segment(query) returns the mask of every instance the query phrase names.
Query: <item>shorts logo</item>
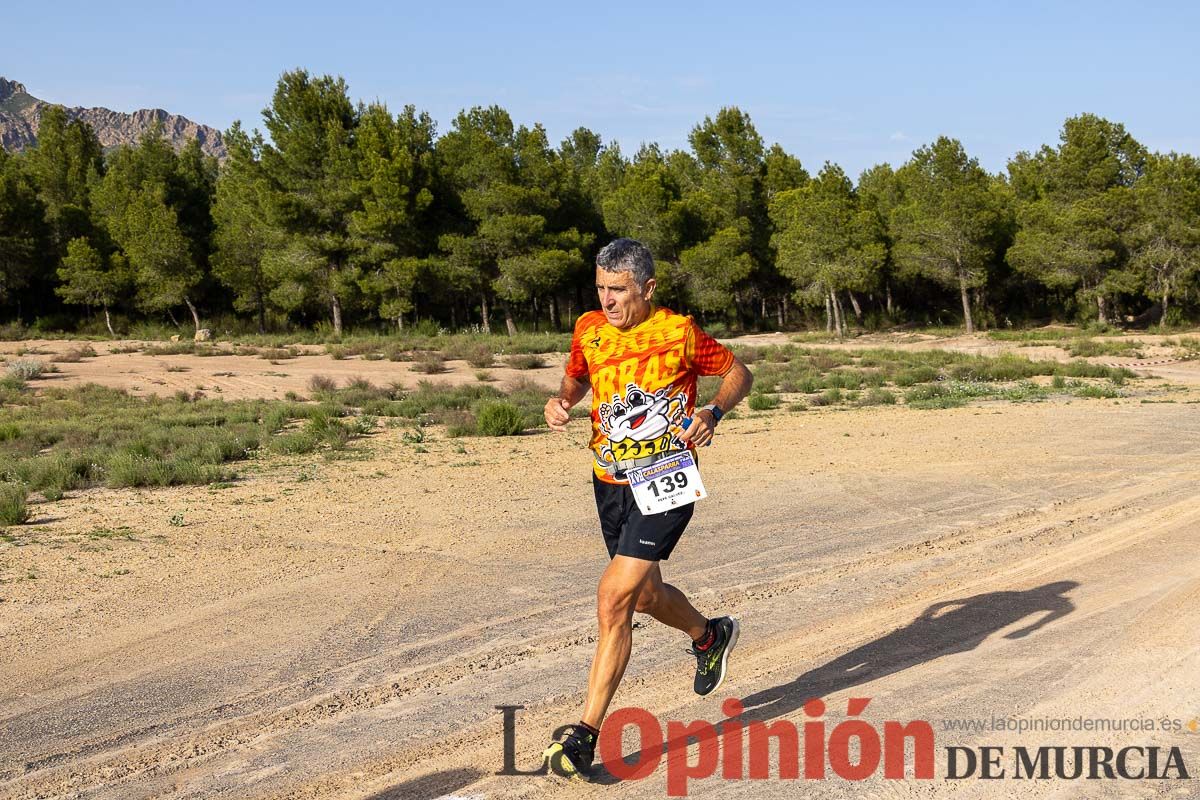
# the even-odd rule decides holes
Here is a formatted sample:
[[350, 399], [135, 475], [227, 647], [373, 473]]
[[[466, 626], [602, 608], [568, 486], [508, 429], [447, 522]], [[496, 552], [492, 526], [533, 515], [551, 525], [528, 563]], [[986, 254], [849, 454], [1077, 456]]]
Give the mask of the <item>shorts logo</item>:
[[654, 546], [656, 545], [656, 542], [648, 541], [640, 539], [639, 538], [638, 542], [643, 545]]

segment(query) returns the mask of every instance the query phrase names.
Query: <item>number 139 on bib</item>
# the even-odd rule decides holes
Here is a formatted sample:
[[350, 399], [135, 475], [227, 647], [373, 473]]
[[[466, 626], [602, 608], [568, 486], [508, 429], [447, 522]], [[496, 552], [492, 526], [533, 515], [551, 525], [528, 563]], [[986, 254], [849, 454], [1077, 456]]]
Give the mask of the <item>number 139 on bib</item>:
[[627, 473], [634, 496], [639, 508], [644, 515], [651, 515], [692, 503], [707, 496], [698, 468], [691, 451], [685, 451], [642, 468], [631, 470]]

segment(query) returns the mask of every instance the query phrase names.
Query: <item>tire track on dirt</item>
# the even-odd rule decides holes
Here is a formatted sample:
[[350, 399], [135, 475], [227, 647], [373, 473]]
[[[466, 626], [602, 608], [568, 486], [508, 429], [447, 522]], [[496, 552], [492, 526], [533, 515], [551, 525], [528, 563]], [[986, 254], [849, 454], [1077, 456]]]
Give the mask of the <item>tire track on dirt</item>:
[[[1173, 472], [1150, 475], [1147, 480], [1098, 497], [1058, 502], [1042, 512], [1023, 511], [974, 530], [944, 534], [866, 555], [849, 563], [797, 570], [775, 578], [727, 588], [718, 595], [737, 614], [765, 600], [840, 581], [850, 576], [955, 553], [998, 547], [1001, 543], [1045, 542], [1047, 548], [1068, 542], [1051, 553], [1041, 552], [1005, 569], [997, 569], [978, 578], [931, 585], [902, 604], [891, 604], [886, 612], [853, 620], [853, 629], [874, 631], [901, 624], [925, 603], [1002, 581], [1027, 580], [1040, 569], [1053, 571], [1124, 548], [1151, 532], [1182, 519], [1197, 524], [1200, 511], [1192, 509], [1190, 486], [1199, 475]], [[439, 663], [395, 675], [390, 683], [331, 693], [276, 710], [241, 717], [178, 740], [133, 745], [116, 752], [102, 752], [111, 742], [37, 760], [17, 782], [21, 797], [45, 797], [71, 792], [88, 792], [197, 767], [225, 753], [257, 745], [273, 736], [333, 721], [347, 714], [367, 711], [411, 695], [442, 688], [482, 672], [505, 668], [595, 641], [590, 620], [550, 636], [530, 638], [521, 649], [479, 649]], [[742, 664], [748, 681], [762, 676], [797, 646], [795, 635], [778, 644], [761, 643], [750, 662]], [[830, 631], [846, 631], [841, 625], [800, 632], [810, 655], [829, 654], [845, 643], [845, 636], [831, 636]], [[479, 633], [535, 618], [547, 609], [472, 626]], [[429, 752], [429, 741], [403, 748], [400, 760], [412, 767], [423, 762], [421, 751]], [[397, 768], [392, 758], [365, 772], [385, 775]], [[567, 604], [579, 612], [592, 604], [590, 596]], [[79, 760], [65, 776], [54, 764]], [[559, 713], [559, 705], [551, 702], [540, 714]], [[440, 638], [452, 643], [463, 630]], [[647, 683], [643, 678], [627, 685], [634, 689]], [[1117, 522], [1113, 519], [1131, 509], [1136, 512]], [[1169, 474], [1168, 488], [1155, 488]], [[320, 796], [306, 791], [301, 796]]]
[[[1128, 493], [1112, 502], [1089, 501], [1077, 509], [1099, 517], [1091, 532], [1079, 535], [1063, 547], [1024, 558], [1013, 564], [993, 566], [953, 584], [929, 585], [870, 614], [855, 613], [844, 615], [818, 627], [805, 628], [756, 648], [752, 653], [739, 653], [738, 685], [768, 685], [780, 671], [793, 671], [799, 652], [803, 661], [821, 663], [864, 642], [880, 639], [903, 626], [931, 604], [1004, 588], [1032, 585], [1078, 572], [1082, 566], [1101, 562], [1164, 534], [1200, 530], [1200, 507], [1179, 492]], [[679, 691], [661, 691], [671, 675], [665, 671], [660, 675], [633, 681], [627, 694], [623, 684], [621, 705], [653, 707], [660, 718], [689, 719], [694, 716], [680, 710], [695, 704], [694, 697], [679, 703]], [[547, 779], [538, 786], [537, 796], [613, 796], [613, 787], [581, 787]], [[519, 796], [512, 781], [489, 776], [459, 790], [492, 798]], [[551, 705], [523, 711], [522, 725], [526, 728], [548, 730], [563, 719], [564, 710]], [[1100, 512], [1109, 508], [1126, 508], [1130, 500], [1152, 497], [1164, 501], [1155, 507], [1143, 508], [1110, 527]], [[460, 740], [437, 742], [429, 751], [445, 753], [469, 746], [470, 736], [485, 736], [485, 730], [477, 730]], [[1190, 592], [1185, 586], [1173, 591], [1162, 604], [1179, 610], [1196, 591], [1194, 580]], [[1099, 613], [1128, 600], [1116, 589], [1100, 593], [1101, 607], [1089, 613]], [[878, 787], [895, 796], [922, 795], [920, 787], [885, 785]], [[526, 766], [537, 761], [538, 748], [518, 748], [517, 763]], [[427, 773], [442, 767], [438, 760], [426, 760], [420, 768]], [[340, 795], [331, 782], [332, 796], [355, 796], [344, 783]], [[297, 799], [328, 796], [320, 792], [290, 794]], [[409, 763], [406, 774], [419, 774]], [[1181, 655], [1174, 663], [1183, 664], [1187, 659]], [[407, 754], [409, 759], [420, 757], [416, 752]], [[1064, 790], [1041, 787], [1052, 793]], [[985, 796], [992, 796], [989, 790], [979, 790]]]

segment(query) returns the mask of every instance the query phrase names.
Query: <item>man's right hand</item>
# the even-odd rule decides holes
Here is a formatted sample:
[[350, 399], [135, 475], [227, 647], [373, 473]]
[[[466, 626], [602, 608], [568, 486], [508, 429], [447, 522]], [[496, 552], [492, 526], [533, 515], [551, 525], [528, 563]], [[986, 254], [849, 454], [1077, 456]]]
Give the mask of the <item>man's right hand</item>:
[[571, 407], [567, 400], [557, 397], [552, 397], [547, 401], [544, 411], [544, 416], [547, 423], [551, 430], [562, 432], [566, 431], [566, 425], [570, 418], [568, 412]]

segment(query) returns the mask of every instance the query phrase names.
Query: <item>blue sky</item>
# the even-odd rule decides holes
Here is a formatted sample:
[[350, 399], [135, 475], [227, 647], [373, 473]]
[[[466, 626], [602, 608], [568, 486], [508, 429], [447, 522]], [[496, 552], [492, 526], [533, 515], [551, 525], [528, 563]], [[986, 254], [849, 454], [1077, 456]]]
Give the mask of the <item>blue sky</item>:
[[580, 124], [632, 154], [643, 140], [685, 149], [691, 127], [726, 104], [747, 110], [766, 143], [779, 142], [814, 172], [828, 159], [853, 175], [878, 162], [903, 163], [914, 148], [943, 134], [958, 137], [989, 171], [1001, 170], [1012, 153], [1054, 142], [1065, 117], [1087, 111], [1120, 121], [1149, 148], [1200, 153], [1200, 61], [1194, 39], [1200, 28], [1200, 4], [1176, 3], [712, 3], [390, 3], [229, 2], [79, 3], [72, 0], [44, 6], [27, 2], [5, 9], [0, 75], [23, 82], [35, 96], [69, 105], [99, 105], [121, 110], [158, 106], [223, 129], [236, 119], [257, 128], [280, 72], [295, 67], [345, 76], [354, 99], [385, 101], [394, 111], [409, 103], [430, 112], [445, 131], [460, 108], [499, 103], [521, 124], [543, 123], [555, 143]]

